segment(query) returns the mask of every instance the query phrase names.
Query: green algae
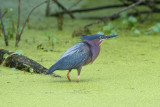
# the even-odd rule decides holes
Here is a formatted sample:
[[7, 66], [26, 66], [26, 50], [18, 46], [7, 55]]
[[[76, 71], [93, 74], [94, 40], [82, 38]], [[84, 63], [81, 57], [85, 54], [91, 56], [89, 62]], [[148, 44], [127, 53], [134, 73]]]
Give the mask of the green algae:
[[[151, 21], [146, 22], [143, 24], [137, 24], [136, 26], [142, 33], [138, 36], [133, 36], [133, 31], [126, 29], [120, 22], [122, 21], [115, 21], [120, 27], [119, 36], [115, 38], [109, 39], [104, 41], [101, 46], [101, 51], [99, 56], [94, 63], [83, 67], [80, 77], [80, 83], [76, 82], [77, 75], [77, 71], [73, 70], [71, 73], [71, 82], [68, 82], [66, 75], [68, 71], [55, 71], [55, 73], [62, 76], [61, 78], [54, 78], [54, 77], [41, 74], [35, 74], [0, 66], [0, 107], [15, 107], [19, 106], [28, 107], [32, 106], [39, 107], [49, 106], [62, 107], [73, 107], [77, 106], [92, 107], [92, 106], [103, 107], [156, 107], [160, 106], [160, 93], [159, 95], [160, 85], [159, 83], [160, 79], [160, 66], [159, 60], [160, 54], [160, 37], [158, 33], [147, 36], [143, 33], [151, 27], [158, 20], [159, 22], [159, 17], [153, 15]], [[14, 48], [15, 40], [13, 39], [9, 40], [9, 47], [4, 46], [3, 36], [0, 37], [0, 48], [6, 49], [16, 53], [16, 50], [22, 50], [24, 55], [36, 61], [46, 67], [49, 68], [64, 52], [78, 41], [81, 39], [77, 38], [72, 38], [72, 33], [75, 29], [83, 26], [93, 21], [89, 20], [82, 20], [80, 19], [72, 20], [65, 18], [64, 21], [63, 31], [57, 31], [56, 18], [43, 18], [39, 19], [30, 21], [28, 29], [26, 28], [19, 44], [18, 48]], [[51, 33], [56, 39], [56, 43], [54, 47], [51, 46], [49, 42], [47, 37], [45, 36], [46, 32]], [[93, 34], [101, 31], [104, 24], [99, 24], [90, 28]], [[37, 49], [37, 46], [41, 44], [44, 49]], [[54, 50], [53, 52], [51, 51], [47, 52], [43, 50]]]
[[[141, 36], [137, 37], [127, 36], [120, 35], [119, 37], [112, 39], [105, 40], [101, 47], [101, 51], [99, 56], [94, 63], [83, 67], [80, 78], [81, 79], [80, 84], [76, 82], [77, 75], [77, 71], [73, 70], [71, 73], [71, 77], [72, 81], [69, 83], [66, 77], [67, 71], [55, 71], [55, 73], [62, 76], [62, 78], [56, 78], [40, 74], [36, 74], [26, 73], [22, 71], [14, 70], [1, 66], [0, 73], [0, 98], [1, 96], [0, 105], [1, 107], [8, 106], [54, 106], [59, 107], [68, 106], [73, 107], [82, 105], [86, 107], [91, 106], [99, 106], [122, 107], [126, 106], [135, 107], [143, 107], [141, 106], [149, 107], [158, 106], [160, 105], [159, 101], [160, 97], [159, 93], [160, 85], [159, 86], [160, 76], [159, 70], [160, 68], [159, 63], [160, 47], [159, 36]], [[73, 45], [72, 40], [68, 43], [60, 42], [61, 45], [55, 47], [55, 50], [60, 50], [57, 52], [45, 52], [42, 50], [36, 50], [36, 43], [31, 47], [25, 43], [23, 48], [20, 43], [20, 48], [24, 51], [24, 55], [25, 55], [35, 60], [43, 65], [48, 68], [53, 64], [64, 51]], [[8, 48], [6, 48], [12, 50], [14, 49]], [[31, 33], [30, 31], [26, 31]], [[34, 47], [34, 49], [31, 48]]]

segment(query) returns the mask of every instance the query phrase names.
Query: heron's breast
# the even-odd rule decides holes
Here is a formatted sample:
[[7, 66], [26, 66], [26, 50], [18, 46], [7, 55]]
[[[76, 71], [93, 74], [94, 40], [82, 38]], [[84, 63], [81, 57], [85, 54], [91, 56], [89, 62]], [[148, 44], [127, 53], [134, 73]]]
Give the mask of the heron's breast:
[[84, 65], [86, 65], [92, 62], [92, 54], [89, 46], [87, 45], [83, 47], [84, 52], [85, 50], [86, 55], [86, 59]]
[[84, 65], [86, 65], [92, 62], [92, 58], [93, 57], [89, 56]]

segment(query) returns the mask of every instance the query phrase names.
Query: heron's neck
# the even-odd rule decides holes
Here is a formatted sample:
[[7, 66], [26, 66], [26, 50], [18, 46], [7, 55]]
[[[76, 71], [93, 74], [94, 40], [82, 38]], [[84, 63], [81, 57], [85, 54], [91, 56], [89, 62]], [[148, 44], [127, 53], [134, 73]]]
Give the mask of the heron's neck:
[[102, 42], [102, 40], [98, 39], [94, 39], [96, 40], [84, 40], [84, 42], [88, 43], [90, 46], [91, 51], [92, 55], [92, 62], [96, 59], [99, 54], [100, 50], [100, 45]]

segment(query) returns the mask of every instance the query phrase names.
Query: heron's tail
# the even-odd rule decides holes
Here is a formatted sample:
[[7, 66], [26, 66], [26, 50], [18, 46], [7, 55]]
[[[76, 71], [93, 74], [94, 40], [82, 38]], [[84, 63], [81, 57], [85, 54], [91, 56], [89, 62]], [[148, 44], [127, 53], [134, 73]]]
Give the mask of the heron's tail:
[[49, 69], [47, 73], [47, 74], [51, 74], [56, 70], [54, 65], [52, 65]]

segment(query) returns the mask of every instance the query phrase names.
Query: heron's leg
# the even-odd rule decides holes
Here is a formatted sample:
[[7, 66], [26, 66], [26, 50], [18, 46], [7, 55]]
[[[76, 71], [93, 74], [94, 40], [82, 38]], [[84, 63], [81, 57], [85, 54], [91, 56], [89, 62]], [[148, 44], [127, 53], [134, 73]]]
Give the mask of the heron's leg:
[[80, 76], [81, 68], [80, 68], [76, 70], [78, 71], [77, 83], [78, 82], [80, 82]]
[[69, 75], [71, 71], [71, 68], [67, 74], [67, 77], [70, 82], [71, 80]]

